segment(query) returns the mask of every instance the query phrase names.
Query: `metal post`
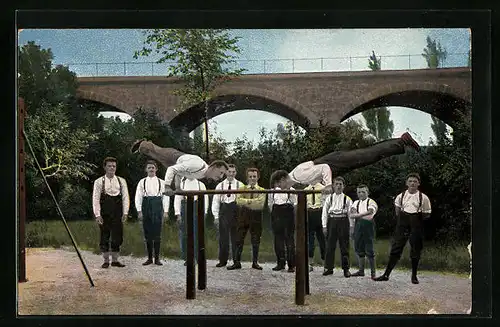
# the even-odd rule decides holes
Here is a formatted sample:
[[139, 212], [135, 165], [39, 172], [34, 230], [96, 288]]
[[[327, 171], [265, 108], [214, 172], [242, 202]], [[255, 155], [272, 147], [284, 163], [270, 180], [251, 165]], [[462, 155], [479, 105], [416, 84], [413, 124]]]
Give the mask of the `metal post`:
[[323, 58], [321, 58], [321, 71], [323, 71]]
[[351, 72], [352, 70], [352, 59], [353, 58], [349, 57], [350, 69]]
[[409, 54], [408, 57], [409, 69], [411, 69], [411, 54]]
[[99, 75], [98, 70], [98, 63], [94, 64], [96, 65], [96, 76], [98, 76]]
[[187, 234], [187, 249], [186, 253], [187, 257], [186, 268], [186, 299], [195, 299], [196, 295], [195, 284], [195, 277], [194, 254], [194, 195], [188, 195], [186, 202], [186, 212], [185, 223]]
[[305, 269], [304, 274], [305, 272], [305, 294], [310, 296], [309, 273], [308, 243], [308, 235], [309, 237], [308, 228], [308, 220], [307, 199], [307, 195], [305, 195], [304, 217], [304, 253]]
[[294, 73], [294, 59], [292, 59], [292, 73]]
[[126, 62], [124, 62], [124, 76], [126, 76]]
[[197, 229], [198, 245], [198, 261], [198, 289], [202, 290], [206, 289], [207, 276], [205, 248], [205, 228], [204, 224], [205, 216], [205, 206], [204, 202], [205, 196], [200, 194], [197, 201], [198, 202], [197, 209], [197, 221], [198, 225]]
[[151, 66], [152, 76], [154, 76], [154, 62], [151, 62]]
[[296, 305], [304, 305], [305, 301], [305, 264], [304, 255], [305, 257], [304, 248], [304, 235], [305, 237], [304, 213], [306, 205], [305, 194], [301, 192], [298, 196], [298, 205], [296, 213], [296, 229], [295, 233], [296, 241], [296, 270], [295, 293], [295, 301]]
[[18, 253], [19, 257], [18, 276], [18, 282], [26, 282], [26, 264], [25, 241], [25, 230], [26, 208], [25, 178], [25, 162], [24, 139], [23, 132], [24, 128], [25, 108], [23, 98], [18, 98], [17, 121], [18, 119], [18, 208], [19, 212], [18, 213], [19, 224], [18, 229], [19, 245]]
[[264, 72], [263, 72], [265, 75], [266, 71], [266, 60], [263, 60]]

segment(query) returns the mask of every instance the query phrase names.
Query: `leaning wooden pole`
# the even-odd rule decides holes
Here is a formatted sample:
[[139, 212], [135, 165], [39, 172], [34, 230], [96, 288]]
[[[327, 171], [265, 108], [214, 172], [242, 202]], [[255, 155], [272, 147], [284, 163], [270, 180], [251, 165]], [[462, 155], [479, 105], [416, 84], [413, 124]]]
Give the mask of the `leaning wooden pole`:
[[18, 141], [18, 196], [18, 259], [19, 262], [18, 267], [18, 282], [26, 282], [26, 262], [25, 239], [26, 202], [25, 177], [25, 142], [23, 133], [24, 127], [25, 111], [24, 98], [18, 98], [17, 119], [17, 125], [18, 131], [17, 135]]
[[197, 202], [198, 203], [197, 208], [197, 241], [198, 247], [197, 249], [198, 253], [198, 257], [197, 261], [198, 265], [198, 289], [202, 290], [206, 289], [207, 277], [207, 266], [205, 248], [205, 223], [204, 225], [205, 217], [205, 205], [204, 200], [205, 196], [199, 194]]
[[[309, 230], [308, 212], [307, 207], [307, 200], [304, 209], [304, 232], [305, 230], [304, 237], [304, 255], [305, 267], [306, 267], [304, 272], [305, 274], [305, 293], [306, 295], [310, 295], [309, 274], [309, 256], [308, 258], [309, 250], [308, 246]], [[306, 199], [307, 199], [307, 195], [305, 195]]]
[[194, 195], [188, 195], [186, 201], [186, 210], [185, 225], [187, 236], [187, 241], [186, 243], [187, 247], [186, 252], [187, 257], [186, 264], [186, 299], [195, 299], [196, 296], [195, 279], [194, 248]]
[[298, 195], [298, 204], [296, 212], [296, 229], [295, 233], [296, 241], [296, 270], [295, 301], [296, 305], [304, 305], [305, 301], [305, 293], [306, 289], [305, 284], [305, 278], [306, 262], [304, 258], [306, 256], [305, 249], [305, 219], [304, 215], [306, 206], [306, 196], [303, 192]]

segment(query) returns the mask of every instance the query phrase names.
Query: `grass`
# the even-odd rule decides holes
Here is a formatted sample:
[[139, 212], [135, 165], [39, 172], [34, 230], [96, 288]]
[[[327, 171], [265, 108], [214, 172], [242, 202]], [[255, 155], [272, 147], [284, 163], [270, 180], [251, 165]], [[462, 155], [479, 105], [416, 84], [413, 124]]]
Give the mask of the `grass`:
[[[469, 255], [465, 245], [443, 247], [428, 243], [424, 245], [419, 269], [423, 270], [445, 272], [463, 275], [469, 275]], [[58, 221], [36, 221], [26, 224], [26, 246], [34, 248], [39, 247], [50, 247], [59, 248], [63, 246], [73, 246], [62, 222]], [[67, 223], [79, 249], [99, 253], [99, 229], [94, 221], [76, 221]], [[132, 222], [124, 224], [124, 240], [120, 254], [141, 257], [145, 257], [145, 248], [143, 240], [142, 227], [140, 223]], [[169, 258], [180, 258], [180, 250], [177, 227], [169, 224], [164, 224], [162, 234], [162, 256]], [[276, 261], [273, 246], [273, 236], [270, 230], [264, 229], [262, 234], [259, 258], [259, 262], [272, 262]], [[383, 269], [387, 263], [391, 243], [386, 239], [378, 239], [375, 244], [376, 262], [378, 268]], [[218, 243], [215, 230], [207, 227], [205, 237], [205, 248], [207, 259], [217, 259], [218, 253]], [[409, 256], [409, 245], [407, 245], [397, 267], [401, 269], [411, 269], [411, 262]], [[251, 261], [250, 235], [246, 236], [242, 261]], [[350, 252], [350, 259], [353, 267], [357, 265], [356, 257], [351, 245]], [[321, 263], [319, 249], [316, 244], [315, 263]], [[339, 252], [337, 248], [336, 257], [336, 266], [340, 266], [340, 257]]]

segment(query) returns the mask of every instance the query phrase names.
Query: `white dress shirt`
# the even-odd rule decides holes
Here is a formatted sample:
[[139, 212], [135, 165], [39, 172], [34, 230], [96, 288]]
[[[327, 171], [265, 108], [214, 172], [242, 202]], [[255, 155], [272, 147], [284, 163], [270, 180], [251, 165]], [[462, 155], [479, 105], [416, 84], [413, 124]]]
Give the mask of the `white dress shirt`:
[[[113, 196], [117, 196], [121, 192], [122, 196], [123, 215], [128, 215], [129, 207], [129, 195], [126, 181], [123, 177], [113, 176], [111, 179], [104, 175], [95, 180], [94, 184], [92, 200], [93, 210], [95, 217], [101, 216], [101, 210], [100, 201], [101, 195], [103, 191], [103, 180], [104, 182], [104, 192], [108, 195]], [[121, 190], [120, 189], [120, 182], [121, 184]]]
[[[272, 208], [273, 204], [280, 205], [286, 204], [289, 203], [295, 206], [297, 205], [297, 203], [298, 199], [296, 194], [277, 193], [275, 194], [268, 194], [268, 205], [270, 210], [272, 210]], [[281, 190], [281, 188], [277, 187], [276, 186], [275, 190]], [[290, 190], [294, 190], [293, 186], [292, 188], [291, 186]]]
[[[374, 217], [377, 212], [378, 208], [378, 207], [377, 203], [372, 199], [368, 198], [364, 200], [355, 200], [350, 207], [349, 212], [353, 208], [357, 210], [358, 210], [357, 213], [364, 214], [362, 213], [368, 212], [368, 209], [372, 209], [374, 213], [373, 214], [361, 217], [360, 219], [369, 220], [373, 220]], [[352, 224], [351, 225], [353, 226], [355, 222], [355, 219], [350, 219], [352, 220]], [[359, 204], [359, 210], [358, 209], [358, 202]]]
[[169, 209], [169, 197], [162, 194], [165, 190], [165, 182], [161, 179], [156, 176], [152, 177], [147, 176], [139, 181], [136, 189], [135, 198], [135, 205], [138, 212], [142, 212], [142, 207], [143, 197], [148, 196], [162, 197], [163, 210], [166, 214]]
[[290, 178], [295, 182], [305, 185], [309, 185], [321, 179], [323, 185], [327, 186], [332, 184], [332, 173], [330, 167], [326, 164], [321, 164], [315, 165], [312, 161], [308, 161], [300, 164], [289, 173]]
[[[187, 179], [181, 181], [180, 185], [180, 189], [185, 191], [194, 190], [206, 190], [206, 187], [204, 183], [195, 179], [191, 179], [187, 178]], [[186, 199], [186, 196], [180, 195], [175, 195], [174, 202], [174, 211], [176, 216], [181, 214], [181, 208], [182, 200]], [[204, 199], [205, 214], [209, 213], [208, 212], [209, 204], [209, 198], [207, 194], [205, 194]], [[198, 196], [194, 196], [195, 202], [198, 198]]]
[[[214, 217], [214, 220], [218, 220], [219, 216], [219, 212], [221, 203], [227, 203], [225, 204], [231, 203], [236, 201], [236, 194], [215, 194], [213, 197], [211, 210]], [[235, 190], [244, 185], [244, 184], [234, 178], [230, 183], [227, 178], [221, 182], [216, 186], [215, 190], [228, 190], [230, 186], [231, 190]]]
[[209, 165], [202, 159], [196, 155], [184, 154], [178, 158], [175, 165], [168, 167], [166, 173], [165, 177], [165, 181], [166, 185], [171, 185], [174, 178], [177, 175], [191, 179], [200, 179], [204, 177]]
[[[417, 213], [419, 209], [419, 196], [420, 190], [413, 194], [411, 194], [405, 190], [402, 205], [401, 207], [401, 193], [397, 196], [394, 202], [395, 206], [399, 208], [406, 213]], [[422, 204], [421, 211], [424, 213], [431, 213], [431, 204], [429, 199], [426, 195], [422, 193]]]
[[[346, 215], [349, 209], [352, 204], [351, 198], [343, 193], [339, 194], [333, 193], [326, 197], [323, 208], [322, 213], [322, 224], [325, 229], [327, 224], [327, 220], [330, 214], [336, 215], [337, 216]], [[344, 197], [346, 202], [344, 208]], [[351, 220], [349, 224], [352, 224]]]

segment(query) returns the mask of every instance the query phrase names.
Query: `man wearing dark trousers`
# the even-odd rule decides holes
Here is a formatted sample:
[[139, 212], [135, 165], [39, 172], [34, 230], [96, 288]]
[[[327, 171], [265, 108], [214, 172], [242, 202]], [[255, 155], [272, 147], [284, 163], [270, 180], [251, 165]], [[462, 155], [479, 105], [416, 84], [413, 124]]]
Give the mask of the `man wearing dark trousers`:
[[148, 258], [143, 264], [145, 266], [153, 263], [153, 248], [154, 250], [154, 263], [159, 266], [163, 265], [160, 260], [161, 235], [163, 219], [168, 219], [169, 201], [169, 197], [163, 195], [165, 188], [165, 182], [156, 176], [157, 169], [157, 165], [155, 161], [149, 160], [146, 164], [147, 177], [140, 180], [137, 186], [135, 196], [135, 204], [139, 219], [142, 223]]
[[[294, 209], [297, 204], [297, 194], [276, 193], [278, 194], [268, 194], [268, 205], [271, 212], [271, 219], [274, 238], [274, 245], [277, 262], [277, 265], [271, 270], [278, 271], [285, 269], [285, 258], [288, 265], [288, 272], [295, 272], [295, 218]], [[270, 177], [271, 188], [278, 190], [294, 189], [288, 187], [289, 181], [288, 173], [284, 170], [277, 170]]]
[[[326, 241], [322, 226], [321, 216], [324, 199], [324, 195], [312, 193], [307, 195], [308, 225], [308, 241], [309, 271], [313, 271], [313, 261], [315, 249], [315, 238], [317, 239], [320, 251], [321, 260], [325, 261], [325, 251]], [[323, 189], [324, 186], [319, 179], [317, 182], [307, 186], [304, 190], [315, 190], [319, 191]]]
[[405, 146], [414, 148], [415, 150], [420, 151], [418, 143], [413, 139], [409, 133], [405, 133], [399, 138], [392, 139], [379, 142], [365, 148], [346, 151], [335, 151], [313, 160], [301, 163], [289, 173], [292, 181], [299, 184], [308, 185], [320, 179], [325, 186], [324, 193], [332, 193], [332, 170], [337, 174], [341, 173], [345, 174], [349, 171], [366, 166], [370, 165], [388, 157], [405, 153]]
[[372, 199], [368, 197], [369, 193], [368, 186], [362, 184], [357, 187], [357, 192], [358, 200], [354, 201], [350, 209], [349, 218], [355, 220], [354, 239], [354, 244], [355, 250], [358, 260], [358, 264], [359, 270], [351, 275], [352, 277], [365, 276], [364, 270], [365, 264], [365, 256], [367, 257], [370, 265], [371, 273], [371, 278], [374, 279], [376, 271], [375, 262], [374, 244], [375, 230], [374, 217], [378, 209], [377, 203]]
[[[234, 256], [236, 252], [237, 232], [237, 213], [236, 194], [215, 194], [212, 203], [212, 213], [214, 217], [214, 223], [218, 230], [219, 244], [219, 261], [216, 265], [216, 267], [222, 267], [226, 266], [229, 258], [230, 243], [232, 256]], [[227, 178], [216, 186], [216, 190], [226, 190], [237, 189], [244, 184], [235, 179], [236, 172], [236, 168], [233, 164], [228, 164], [228, 169], [226, 174]]]
[[406, 182], [407, 190], [397, 196], [394, 203], [397, 222], [395, 233], [391, 245], [389, 261], [384, 274], [379, 277], [375, 278], [375, 281], [388, 281], [390, 274], [399, 260], [407, 242], [409, 240], [411, 249], [410, 253], [412, 268], [411, 283], [418, 284], [417, 272], [422, 248], [423, 248], [423, 220], [427, 220], [430, 216], [431, 212], [431, 204], [429, 198], [418, 189], [420, 184], [420, 176], [416, 173], [412, 173], [407, 176]]
[[327, 240], [324, 270], [324, 276], [333, 274], [335, 259], [336, 244], [338, 239], [341, 255], [341, 263], [345, 278], [350, 277], [349, 264], [349, 240], [350, 224], [348, 216], [348, 210], [352, 204], [352, 199], [343, 193], [345, 182], [344, 178], [338, 176], [333, 181], [333, 193], [326, 197], [322, 212], [322, 224], [325, 231]]
[[104, 268], [109, 268], [110, 247], [112, 260], [111, 266], [116, 267], [122, 267], [126, 266], [118, 261], [119, 253], [123, 240], [123, 223], [127, 219], [129, 208], [129, 195], [126, 181], [121, 177], [115, 176], [117, 163], [116, 158], [110, 157], [105, 157], [103, 164], [105, 175], [95, 180], [93, 190], [93, 211], [100, 229], [100, 249], [104, 258], [104, 262], [101, 267]]
[[[260, 240], [262, 233], [262, 212], [265, 200], [265, 194], [261, 193], [262, 194], [249, 193], [251, 194], [237, 194], [236, 200], [239, 212], [238, 215], [238, 225], [237, 229], [238, 237], [236, 245], [237, 250], [233, 258], [233, 265], [227, 267], [228, 270], [241, 269], [241, 259], [246, 233], [250, 230], [252, 249], [252, 257], [253, 261], [252, 266], [253, 269], [262, 270], [262, 267], [258, 264], [258, 259]], [[258, 185], [259, 175], [259, 170], [256, 168], [248, 168], [246, 172], [247, 178], [247, 185], [240, 186], [239, 190], [265, 190]]]

